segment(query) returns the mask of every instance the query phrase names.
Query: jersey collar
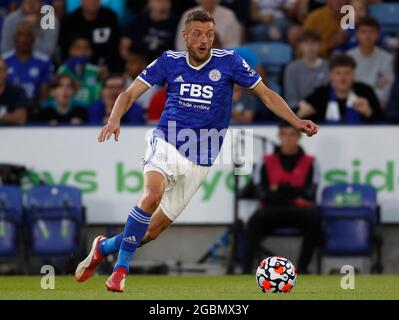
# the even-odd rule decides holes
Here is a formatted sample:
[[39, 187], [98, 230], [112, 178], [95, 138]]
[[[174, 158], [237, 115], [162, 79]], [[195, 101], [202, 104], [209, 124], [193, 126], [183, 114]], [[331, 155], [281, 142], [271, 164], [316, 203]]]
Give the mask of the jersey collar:
[[194, 66], [190, 64], [189, 59], [189, 55], [187, 50], [186, 54], [186, 61], [189, 67], [191, 67], [193, 69], [198, 70], [196, 71], [200, 70], [209, 63], [213, 56], [213, 49], [211, 49], [211, 52], [210, 56], [205, 62], [198, 66]]

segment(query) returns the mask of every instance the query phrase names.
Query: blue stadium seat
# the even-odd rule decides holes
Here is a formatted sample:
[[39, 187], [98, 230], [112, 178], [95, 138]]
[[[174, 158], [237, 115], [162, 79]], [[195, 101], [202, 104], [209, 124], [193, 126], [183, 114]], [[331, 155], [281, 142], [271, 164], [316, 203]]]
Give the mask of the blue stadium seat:
[[293, 51], [291, 47], [286, 43], [274, 42], [264, 42], [260, 43], [248, 43], [242, 46], [250, 49], [257, 56], [263, 66], [264, 65], [266, 67], [281, 68], [285, 65], [291, 61], [293, 55]]
[[69, 256], [77, 253], [79, 249], [79, 242], [80, 232], [83, 220], [83, 209], [80, 189], [74, 187], [60, 186], [37, 186], [28, 191], [26, 197], [27, 222], [29, 230], [30, 246], [30, 251], [33, 255], [55, 257]]
[[288, 44], [279, 42], [261, 42], [257, 43], [249, 43], [242, 46], [242, 47], [250, 49], [257, 57], [266, 70], [267, 83], [269, 87], [280, 94], [282, 94], [282, 89], [280, 84], [283, 70], [286, 65], [292, 60], [293, 54], [293, 50]]
[[340, 257], [344, 256], [357, 257], [372, 257], [376, 237], [375, 234], [375, 228], [379, 221], [379, 210], [377, 202], [377, 192], [372, 186], [356, 184], [340, 184], [326, 187], [323, 191], [322, 195], [321, 212], [323, 220], [324, 241], [321, 252], [323, 256], [329, 256]]
[[399, 34], [399, 2], [397, 3], [387, 3], [371, 5], [369, 8], [370, 15], [377, 19], [381, 25], [383, 30], [387, 32], [391, 32]]
[[23, 211], [22, 194], [19, 188], [14, 186], [1, 186], [0, 189], [0, 257], [10, 257], [18, 255], [18, 245], [21, 239], [21, 234], [20, 234], [23, 215]]

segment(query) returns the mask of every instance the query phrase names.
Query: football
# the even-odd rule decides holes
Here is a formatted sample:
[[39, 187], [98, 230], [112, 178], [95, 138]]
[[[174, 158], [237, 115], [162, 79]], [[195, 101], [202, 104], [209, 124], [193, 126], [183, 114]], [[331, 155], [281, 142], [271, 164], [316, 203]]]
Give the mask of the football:
[[256, 272], [256, 281], [262, 292], [271, 293], [287, 293], [292, 290], [296, 283], [297, 276], [295, 266], [287, 259], [283, 257], [273, 256], [262, 260], [259, 265]]

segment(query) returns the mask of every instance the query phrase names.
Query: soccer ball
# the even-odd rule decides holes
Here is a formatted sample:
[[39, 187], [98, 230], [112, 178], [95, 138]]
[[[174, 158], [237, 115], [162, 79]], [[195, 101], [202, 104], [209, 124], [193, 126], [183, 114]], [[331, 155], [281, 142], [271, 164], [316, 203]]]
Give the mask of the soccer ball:
[[273, 256], [262, 260], [259, 265], [256, 272], [256, 281], [259, 286], [263, 292], [272, 293], [277, 293], [279, 292], [286, 293], [290, 292], [296, 283], [297, 276], [295, 266], [287, 259], [283, 257]]

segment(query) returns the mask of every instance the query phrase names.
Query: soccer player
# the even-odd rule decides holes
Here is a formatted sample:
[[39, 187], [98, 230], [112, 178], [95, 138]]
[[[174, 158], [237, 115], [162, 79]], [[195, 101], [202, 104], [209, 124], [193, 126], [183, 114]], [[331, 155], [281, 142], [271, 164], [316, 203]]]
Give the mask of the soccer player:
[[144, 161], [144, 191], [137, 205], [131, 209], [123, 232], [109, 239], [99, 235], [94, 241], [88, 257], [78, 265], [75, 276], [78, 281], [85, 281], [94, 274], [97, 266], [108, 254], [119, 251], [118, 258], [112, 274], [106, 282], [107, 289], [116, 292], [123, 292], [126, 277], [129, 270], [129, 264], [137, 247], [154, 239], [178, 217], [205, 179], [220, 149], [220, 143], [214, 152], [214, 144], [207, 146], [209, 136], [203, 134], [204, 130], [216, 132], [216, 140], [224, 136], [219, 133], [228, 127], [231, 112], [233, 88], [234, 84], [249, 88], [277, 115], [287, 121], [296, 128], [310, 136], [317, 133], [319, 127], [309, 120], [300, 120], [280, 96], [266, 87], [257, 73], [251, 69], [243, 59], [232, 50], [220, 50], [212, 49], [215, 34], [213, 17], [203, 11], [197, 10], [187, 15], [183, 37], [187, 46], [187, 51], [167, 51], [144, 70], [135, 80], [129, 88], [118, 97], [108, 122], [99, 133], [98, 142], [104, 142], [114, 136], [115, 142], [119, 139], [121, 118], [137, 98], [153, 85], [167, 82], [167, 99], [165, 108], [158, 125], [148, 143], [148, 148]]

